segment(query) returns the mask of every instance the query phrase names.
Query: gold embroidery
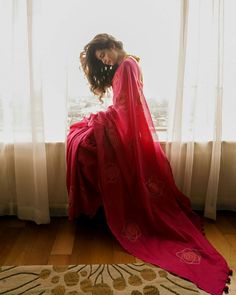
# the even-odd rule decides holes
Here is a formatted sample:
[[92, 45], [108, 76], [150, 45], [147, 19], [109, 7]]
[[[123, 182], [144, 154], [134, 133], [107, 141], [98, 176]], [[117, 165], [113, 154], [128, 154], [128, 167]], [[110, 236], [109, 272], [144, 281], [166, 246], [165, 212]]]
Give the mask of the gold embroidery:
[[163, 195], [164, 193], [165, 187], [165, 183], [157, 178], [156, 176], [151, 176], [146, 182], [145, 184], [147, 188], [151, 195], [151, 196], [155, 197], [159, 197]]
[[189, 264], [200, 264], [201, 258], [201, 256], [199, 252], [195, 249], [192, 249], [186, 248], [181, 251], [177, 252], [176, 253], [177, 257], [179, 257], [182, 262]]
[[132, 222], [128, 223], [127, 223], [125, 227], [123, 229], [122, 233], [123, 237], [124, 237], [131, 241], [131, 242], [135, 242], [142, 234], [140, 229], [138, 225], [136, 223]]
[[120, 96], [118, 96], [116, 101], [117, 103], [117, 105], [121, 105], [122, 106], [126, 104], [126, 96], [123, 92]]

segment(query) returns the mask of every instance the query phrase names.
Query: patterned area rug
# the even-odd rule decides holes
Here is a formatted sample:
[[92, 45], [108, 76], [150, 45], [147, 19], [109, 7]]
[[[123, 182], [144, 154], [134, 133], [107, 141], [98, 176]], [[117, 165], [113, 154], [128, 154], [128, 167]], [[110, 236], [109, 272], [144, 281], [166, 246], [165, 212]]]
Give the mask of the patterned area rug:
[[38, 295], [46, 294], [55, 295], [80, 295], [85, 294], [90, 295], [143, 295], [173, 294], [184, 295], [209, 294], [197, 288], [193, 283], [171, 274], [160, 268], [148, 263], [140, 262], [127, 264], [99, 264], [67, 265], [60, 266], [50, 265], [13, 266], [4, 266], [0, 267], [0, 294], [13, 295], [18, 295], [22, 294], [27, 295], [31, 294]]

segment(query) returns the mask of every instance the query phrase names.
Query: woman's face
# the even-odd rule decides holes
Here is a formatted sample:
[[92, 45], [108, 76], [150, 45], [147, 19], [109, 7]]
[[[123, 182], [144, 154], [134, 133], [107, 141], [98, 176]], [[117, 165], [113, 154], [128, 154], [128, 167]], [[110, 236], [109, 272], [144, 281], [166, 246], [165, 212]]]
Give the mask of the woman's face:
[[114, 48], [110, 48], [112, 49], [97, 49], [95, 53], [97, 59], [101, 60], [104, 64], [109, 65], [113, 65], [119, 62], [119, 56], [118, 51]]

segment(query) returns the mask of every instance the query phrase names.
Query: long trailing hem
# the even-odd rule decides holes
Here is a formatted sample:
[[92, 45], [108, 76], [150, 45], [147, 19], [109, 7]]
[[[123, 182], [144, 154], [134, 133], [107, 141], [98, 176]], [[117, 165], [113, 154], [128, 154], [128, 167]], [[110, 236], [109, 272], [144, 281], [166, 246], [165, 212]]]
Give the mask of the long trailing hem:
[[69, 202], [68, 216], [70, 221], [83, 213], [93, 216], [100, 205], [103, 205], [108, 225], [115, 237], [128, 252], [144, 261], [160, 266], [170, 272], [193, 282], [200, 288], [211, 294], [218, 295], [228, 291], [229, 276], [232, 272], [224, 259], [202, 234], [203, 220], [192, 210], [190, 200], [176, 186], [169, 162], [159, 143], [151, 117], [143, 92], [143, 85], [141, 81], [141, 72], [138, 64], [133, 58], [128, 57], [120, 64], [113, 78], [112, 84], [113, 90], [113, 104], [106, 111], [93, 114], [79, 122], [72, 125], [67, 138], [67, 186]]

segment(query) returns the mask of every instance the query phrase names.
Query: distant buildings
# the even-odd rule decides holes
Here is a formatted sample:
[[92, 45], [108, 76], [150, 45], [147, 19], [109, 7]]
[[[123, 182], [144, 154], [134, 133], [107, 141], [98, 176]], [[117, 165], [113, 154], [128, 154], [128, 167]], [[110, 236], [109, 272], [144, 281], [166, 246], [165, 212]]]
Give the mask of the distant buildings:
[[[112, 97], [103, 98], [104, 102], [102, 105], [99, 101], [97, 97], [93, 96], [85, 96], [83, 97], [78, 97], [74, 99], [69, 101], [68, 120], [68, 131], [70, 125], [83, 119], [83, 117], [88, 116], [92, 113], [96, 113], [100, 111], [105, 111], [109, 105], [112, 105]], [[164, 139], [166, 132], [167, 128], [168, 100], [162, 100], [158, 101], [155, 99], [149, 99], [147, 102], [150, 110], [153, 122], [160, 139]]]

